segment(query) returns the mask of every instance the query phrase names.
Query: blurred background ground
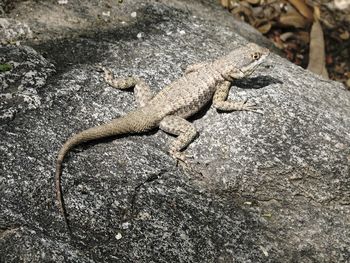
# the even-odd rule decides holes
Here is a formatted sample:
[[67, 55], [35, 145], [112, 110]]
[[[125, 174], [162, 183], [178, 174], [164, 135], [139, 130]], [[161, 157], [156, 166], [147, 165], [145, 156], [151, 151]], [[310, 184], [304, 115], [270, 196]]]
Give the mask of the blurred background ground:
[[282, 50], [290, 61], [325, 77], [342, 82], [350, 89], [350, 0], [319, 0], [315, 1], [301, 0], [245, 0], [241, 1], [235, 0], [219, 0], [222, 6], [226, 8], [233, 16], [250, 24], [256, 28], [274, 43], [276, 47]]

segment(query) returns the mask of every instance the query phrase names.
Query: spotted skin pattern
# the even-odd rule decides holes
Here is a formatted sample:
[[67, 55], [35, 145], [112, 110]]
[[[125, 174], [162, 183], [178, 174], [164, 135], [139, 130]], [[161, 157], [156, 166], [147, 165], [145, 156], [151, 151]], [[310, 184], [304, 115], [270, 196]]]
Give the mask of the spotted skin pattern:
[[257, 66], [261, 64], [269, 54], [269, 50], [252, 43], [250, 43], [234, 50], [227, 55], [216, 60], [192, 65], [187, 68], [184, 75], [167, 86], [154, 96], [149, 87], [143, 80], [136, 77], [128, 77], [115, 80], [110, 70], [102, 67], [105, 81], [111, 86], [120, 89], [126, 89], [134, 87], [134, 92], [139, 108], [109, 122], [100, 126], [93, 127], [74, 135], [67, 140], [59, 151], [56, 166], [55, 182], [58, 205], [67, 227], [70, 233], [68, 221], [61, 191], [61, 183], [62, 163], [69, 150], [81, 143], [115, 135], [144, 132], [158, 127], [165, 132], [178, 136], [169, 147], [170, 156], [180, 160], [186, 161], [182, 150], [187, 147], [196, 136], [197, 131], [193, 124], [185, 119], [196, 113], [212, 100], [215, 108], [225, 111], [257, 111], [255, 103], [227, 101], [231, 80], [243, 78], [251, 74]]

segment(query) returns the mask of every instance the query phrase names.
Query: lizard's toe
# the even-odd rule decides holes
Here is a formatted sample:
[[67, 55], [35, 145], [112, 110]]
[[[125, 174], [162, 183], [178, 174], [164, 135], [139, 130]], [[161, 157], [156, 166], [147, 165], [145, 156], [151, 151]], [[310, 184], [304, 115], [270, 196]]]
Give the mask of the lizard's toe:
[[260, 113], [260, 111], [262, 108], [257, 106], [257, 104], [253, 102], [247, 102], [247, 100], [243, 102], [241, 106], [241, 110], [250, 111], [251, 111], [255, 112]]
[[190, 159], [193, 159], [193, 156], [185, 154], [185, 153], [178, 151], [174, 150], [170, 150], [169, 152], [170, 156], [171, 156], [175, 159], [184, 163], [188, 163], [189, 158]]

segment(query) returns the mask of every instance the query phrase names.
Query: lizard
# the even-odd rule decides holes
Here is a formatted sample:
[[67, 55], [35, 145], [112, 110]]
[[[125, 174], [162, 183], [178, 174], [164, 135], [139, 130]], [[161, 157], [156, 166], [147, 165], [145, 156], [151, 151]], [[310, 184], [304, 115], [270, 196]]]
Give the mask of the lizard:
[[186, 157], [182, 150], [193, 141], [197, 134], [196, 127], [186, 119], [196, 113], [211, 101], [214, 108], [224, 111], [257, 111], [258, 107], [253, 102], [227, 100], [232, 80], [240, 79], [250, 75], [266, 58], [269, 54], [269, 50], [252, 43], [240, 46], [229, 53], [215, 60], [191, 65], [187, 67], [183, 76], [168, 85], [153, 96], [150, 87], [141, 79], [135, 76], [118, 79], [114, 78], [110, 70], [100, 65], [104, 73], [104, 79], [106, 83], [115, 88], [122, 89], [134, 88], [134, 93], [139, 107], [123, 116], [114, 119], [107, 123], [84, 130], [70, 137], [63, 145], [59, 151], [56, 164], [55, 182], [56, 196], [59, 208], [70, 233], [70, 229], [62, 195], [61, 182], [62, 164], [65, 157], [72, 148], [84, 142], [122, 134], [141, 133], [157, 128], [178, 137], [169, 145], [169, 155], [178, 160], [185, 161]]

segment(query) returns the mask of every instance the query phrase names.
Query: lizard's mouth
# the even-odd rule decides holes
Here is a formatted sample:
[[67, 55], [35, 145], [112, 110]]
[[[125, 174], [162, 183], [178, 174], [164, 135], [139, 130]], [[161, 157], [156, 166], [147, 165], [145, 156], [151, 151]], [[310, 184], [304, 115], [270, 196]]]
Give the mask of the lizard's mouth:
[[241, 71], [244, 76], [247, 77], [245, 76], [250, 76], [254, 71], [255, 68], [250, 68], [252, 69], [248, 69], [245, 71]]
[[244, 77], [250, 76], [255, 70], [255, 69], [260, 65], [256, 63], [255, 65], [252, 65], [248, 67], [240, 69], [241, 72]]

